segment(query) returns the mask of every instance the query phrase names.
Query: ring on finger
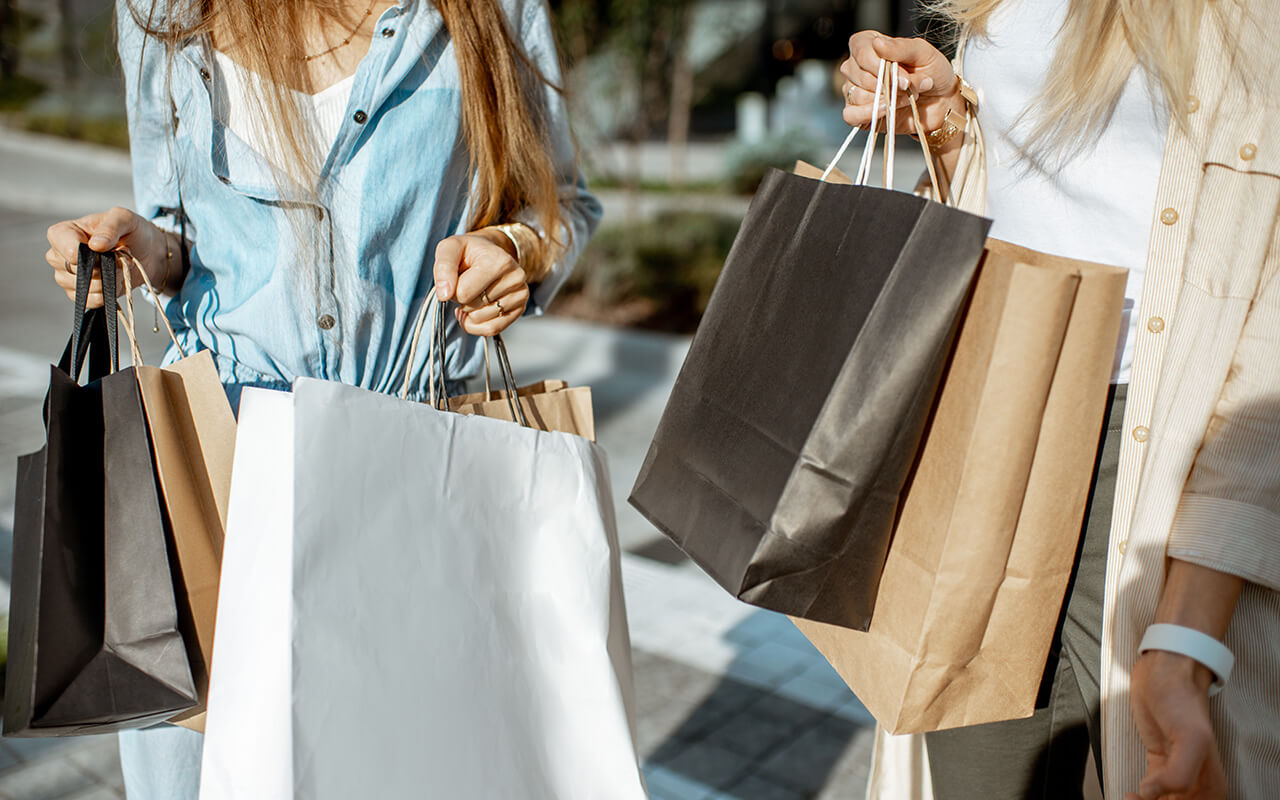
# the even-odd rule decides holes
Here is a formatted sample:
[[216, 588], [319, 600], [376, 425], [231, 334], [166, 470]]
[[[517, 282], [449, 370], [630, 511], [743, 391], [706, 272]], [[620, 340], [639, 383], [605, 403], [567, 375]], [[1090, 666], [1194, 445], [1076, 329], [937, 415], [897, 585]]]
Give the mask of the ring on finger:
[[74, 274], [72, 270], [70, 265], [69, 260], [64, 259], [64, 268], [67, 274]]
[[489, 305], [493, 302], [487, 294], [487, 291], [482, 291], [481, 296], [483, 300], [485, 305]]
[[856, 87], [854, 84], [850, 83], [844, 92], [844, 97], [847, 105], [854, 105], [855, 103], [852, 94]]
[[494, 301], [493, 300], [493, 305], [497, 308], [499, 316], [505, 315], [505, 311], [499, 299]]

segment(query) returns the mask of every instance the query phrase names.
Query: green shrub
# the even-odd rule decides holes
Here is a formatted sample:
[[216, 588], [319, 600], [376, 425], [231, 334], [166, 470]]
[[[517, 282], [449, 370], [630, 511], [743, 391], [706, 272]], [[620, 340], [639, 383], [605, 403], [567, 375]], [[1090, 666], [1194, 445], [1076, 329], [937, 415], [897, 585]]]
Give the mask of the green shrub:
[[644, 222], [606, 227], [595, 236], [584, 252], [565, 290], [568, 295], [578, 294], [592, 307], [602, 310], [640, 300], [645, 300], [646, 315], [634, 323], [646, 327], [687, 333], [695, 329], [708, 301], [741, 221], [733, 216], [702, 212], [664, 212]]
[[0, 77], [0, 112], [8, 112], [20, 110], [45, 91], [45, 85], [37, 80], [20, 74], [6, 77]]
[[127, 123], [123, 118], [76, 117], [66, 114], [16, 114], [16, 121], [19, 126], [33, 132], [74, 139], [127, 150], [129, 146]]
[[772, 167], [790, 172], [798, 159], [814, 163], [822, 158], [823, 146], [801, 131], [783, 135], [775, 135], [757, 144], [748, 145], [740, 143], [733, 145], [726, 157], [727, 168], [726, 172], [728, 185], [732, 191], [741, 194], [754, 194], [767, 171]]

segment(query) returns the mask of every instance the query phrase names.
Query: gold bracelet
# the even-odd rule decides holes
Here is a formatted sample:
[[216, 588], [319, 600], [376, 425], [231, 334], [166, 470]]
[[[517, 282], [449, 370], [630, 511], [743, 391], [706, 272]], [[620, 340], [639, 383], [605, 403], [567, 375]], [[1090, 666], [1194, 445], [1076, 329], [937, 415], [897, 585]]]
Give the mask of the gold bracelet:
[[167, 287], [167, 283], [171, 273], [171, 268], [172, 250], [169, 242], [168, 233], [163, 232], [166, 248], [166, 271], [159, 287], [156, 291], [157, 295], [163, 293]]
[[953, 138], [956, 133], [964, 128], [967, 122], [965, 115], [959, 114], [953, 109], [948, 109], [941, 127], [927, 134], [926, 139], [931, 150], [938, 150]]
[[942, 126], [924, 135], [931, 150], [938, 150], [955, 136], [956, 132], [963, 131], [967, 126], [968, 114], [976, 113], [978, 102], [977, 91], [961, 77], [956, 75], [957, 83], [959, 93], [965, 106], [964, 114], [948, 108]]
[[499, 224], [494, 227], [505, 235], [512, 243], [516, 251], [516, 259], [527, 275], [529, 282], [535, 283], [544, 278], [547, 265], [544, 257], [542, 237], [530, 226], [521, 222]]

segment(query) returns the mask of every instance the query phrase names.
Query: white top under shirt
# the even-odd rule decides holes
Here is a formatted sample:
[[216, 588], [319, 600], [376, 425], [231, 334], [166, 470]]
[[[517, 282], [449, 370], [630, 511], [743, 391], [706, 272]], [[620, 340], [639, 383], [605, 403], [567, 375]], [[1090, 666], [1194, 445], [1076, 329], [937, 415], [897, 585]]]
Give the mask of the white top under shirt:
[[1034, 170], [1017, 153], [1038, 119], [1034, 109], [1018, 119], [1033, 104], [1045, 81], [1068, 5], [1067, 0], [1006, 0], [998, 6], [989, 23], [989, 37], [971, 39], [964, 55], [965, 78], [979, 92], [979, 118], [986, 136], [988, 214], [994, 221], [990, 236], [1051, 254], [1113, 265], [1129, 269], [1121, 340], [1118, 344], [1111, 382], [1128, 383], [1140, 297], [1168, 120], [1165, 104], [1142, 68], [1131, 74], [1110, 123], [1096, 141], [1052, 174]]
[[[215, 103], [220, 120], [229, 130], [274, 164], [284, 163], [273, 142], [261, 129], [257, 118], [249, 109], [250, 88], [262, 79], [220, 51], [215, 51], [215, 65], [219, 87], [226, 90], [217, 92], [219, 102]], [[354, 79], [351, 75], [313, 95], [291, 90], [299, 99], [305, 122], [316, 135], [318, 153], [327, 154], [331, 148], [345, 119]]]

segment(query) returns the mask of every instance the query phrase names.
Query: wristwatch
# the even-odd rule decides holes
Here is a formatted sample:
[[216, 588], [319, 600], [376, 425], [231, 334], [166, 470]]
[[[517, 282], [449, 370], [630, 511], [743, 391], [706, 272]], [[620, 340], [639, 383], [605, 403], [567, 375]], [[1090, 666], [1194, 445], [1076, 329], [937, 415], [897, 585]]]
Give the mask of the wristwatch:
[[[965, 128], [967, 121], [967, 114], [958, 112], [953, 109], [948, 109], [942, 125], [937, 129], [928, 133], [925, 137], [930, 149], [936, 150], [940, 148], [953, 138], [955, 134]], [[957, 76], [961, 96], [965, 103], [967, 112], [971, 112], [977, 109], [977, 95], [975, 90], [961, 78]]]

